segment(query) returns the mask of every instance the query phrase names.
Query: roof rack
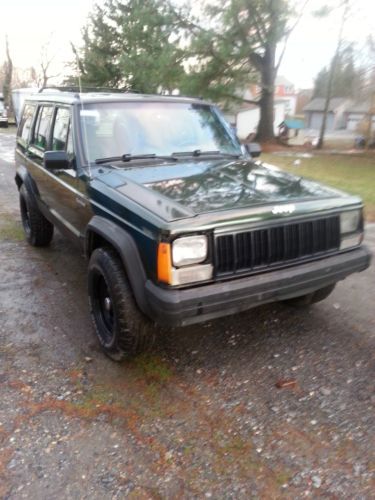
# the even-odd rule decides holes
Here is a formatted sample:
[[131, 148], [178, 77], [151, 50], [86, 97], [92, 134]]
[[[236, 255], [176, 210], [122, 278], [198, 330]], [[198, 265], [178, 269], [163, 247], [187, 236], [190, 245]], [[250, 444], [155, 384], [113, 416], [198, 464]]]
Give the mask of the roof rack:
[[[122, 88], [94, 87], [86, 86], [82, 87], [78, 86], [69, 86], [44, 86], [39, 89], [38, 93], [42, 93], [44, 91], [53, 90], [63, 92], [68, 92], [77, 94], [84, 93], [96, 92], [103, 93], [130, 93], [141, 94], [142, 92], [132, 89]], [[205, 99], [201, 96], [194, 96], [179, 94], [167, 94], [159, 93], [158, 95], [162, 97], [179, 98], [193, 98], [201, 100]]]
[[200, 100], [204, 100], [204, 97], [202, 96], [194, 96], [183, 94], [164, 94], [160, 93], [156, 95], [158, 95], [162, 97], [179, 98], [196, 99]]
[[63, 92], [78, 93], [95, 92], [116, 93], [139, 93], [135, 90], [123, 89], [110, 88], [100, 87], [95, 87], [65, 86], [44, 86], [39, 89], [38, 93], [43, 93], [41, 92], [51, 90]]

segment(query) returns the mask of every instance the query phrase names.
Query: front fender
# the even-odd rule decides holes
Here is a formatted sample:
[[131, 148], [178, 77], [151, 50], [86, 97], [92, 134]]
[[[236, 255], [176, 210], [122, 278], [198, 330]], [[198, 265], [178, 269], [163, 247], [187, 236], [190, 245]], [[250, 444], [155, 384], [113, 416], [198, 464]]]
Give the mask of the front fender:
[[143, 264], [139, 254], [137, 246], [131, 235], [126, 231], [113, 222], [100, 216], [95, 215], [90, 221], [87, 227], [85, 239], [85, 254], [89, 257], [93, 249], [93, 241], [96, 234], [113, 246], [118, 253], [122, 261], [136, 301], [139, 307], [144, 314], [149, 315], [149, 307], [145, 292], [145, 284], [147, 279]]
[[18, 189], [24, 183], [32, 194], [36, 196], [39, 196], [39, 192], [36, 184], [29, 172], [25, 166], [19, 165], [16, 171], [15, 181], [17, 185]]
[[28, 171], [25, 167], [21, 165], [17, 168], [16, 172], [15, 181], [19, 191], [22, 184], [24, 184], [30, 196], [31, 201], [37, 205], [37, 200], [39, 197], [39, 192], [37, 186], [35, 182]]

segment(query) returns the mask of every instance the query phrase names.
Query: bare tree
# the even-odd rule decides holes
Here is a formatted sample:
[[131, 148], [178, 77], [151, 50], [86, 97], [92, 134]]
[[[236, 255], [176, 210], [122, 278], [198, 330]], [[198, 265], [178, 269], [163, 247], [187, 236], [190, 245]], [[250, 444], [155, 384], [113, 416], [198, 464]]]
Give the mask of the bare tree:
[[6, 50], [6, 60], [3, 66], [4, 79], [3, 84], [3, 91], [4, 101], [7, 106], [11, 109], [12, 108], [11, 97], [11, 89], [13, 70], [13, 63], [10, 55], [8, 38], [6, 34], [5, 40]]
[[49, 40], [44, 43], [41, 48], [40, 63], [40, 73], [38, 79], [38, 86], [45, 87], [47, 86], [48, 82], [51, 78], [55, 78], [61, 75], [60, 73], [56, 74], [50, 74], [51, 65], [56, 57], [56, 54], [51, 54], [50, 49], [51, 44], [51, 40], [53, 36], [53, 33], [51, 33]]
[[366, 144], [367, 150], [373, 141], [373, 132], [372, 128], [373, 123], [373, 119], [375, 115], [375, 41], [373, 37], [369, 36], [367, 41], [368, 47], [369, 57], [368, 72], [369, 74], [367, 80], [367, 90], [369, 98], [368, 120], [367, 133], [366, 132], [367, 139]]
[[332, 59], [330, 68], [327, 87], [327, 91], [325, 99], [325, 103], [323, 113], [323, 118], [318, 141], [316, 148], [318, 149], [322, 149], [324, 144], [324, 139], [329, 108], [330, 101], [332, 96], [333, 81], [341, 51], [343, 40], [343, 32], [344, 28], [347, 18], [349, 10], [349, 0], [343, 0], [342, 4], [343, 8], [336, 48], [334, 56]]

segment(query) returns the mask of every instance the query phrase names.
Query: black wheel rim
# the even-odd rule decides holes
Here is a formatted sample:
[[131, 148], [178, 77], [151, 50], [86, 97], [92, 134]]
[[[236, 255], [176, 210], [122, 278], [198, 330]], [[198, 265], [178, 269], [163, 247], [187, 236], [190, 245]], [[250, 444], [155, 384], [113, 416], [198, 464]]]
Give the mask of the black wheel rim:
[[20, 205], [21, 217], [24, 230], [27, 236], [29, 236], [31, 231], [30, 221], [30, 217], [28, 207], [25, 198], [21, 194], [20, 199]]
[[110, 345], [113, 341], [115, 321], [113, 303], [109, 289], [104, 277], [100, 274], [96, 274], [94, 282], [94, 292], [93, 311], [98, 328], [98, 333], [102, 343], [106, 346]]

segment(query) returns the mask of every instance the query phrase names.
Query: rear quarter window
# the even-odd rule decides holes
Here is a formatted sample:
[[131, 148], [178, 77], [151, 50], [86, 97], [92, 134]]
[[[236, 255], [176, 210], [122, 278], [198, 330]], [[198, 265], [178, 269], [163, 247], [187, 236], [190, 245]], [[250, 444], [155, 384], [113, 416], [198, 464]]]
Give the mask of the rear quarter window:
[[70, 113], [69, 109], [65, 108], [58, 108], [56, 112], [54, 127], [52, 135], [52, 150], [67, 150], [68, 134], [70, 126]]
[[34, 131], [34, 135], [32, 144], [43, 151], [45, 151], [48, 146], [49, 140], [49, 136], [52, 118], [54, 109], [53, 106], [48, 105], [39, 107], [38, 114]]
[[28, 143], [34, 115], [36, 106], [33, 104], [25, 104], [21, 120], [18, 128], [17, 135], [17, 142], [24, 146]]

